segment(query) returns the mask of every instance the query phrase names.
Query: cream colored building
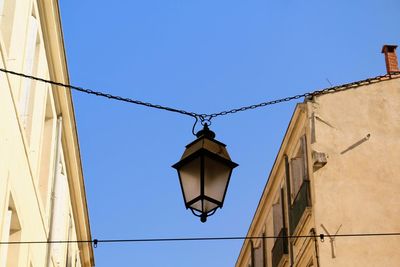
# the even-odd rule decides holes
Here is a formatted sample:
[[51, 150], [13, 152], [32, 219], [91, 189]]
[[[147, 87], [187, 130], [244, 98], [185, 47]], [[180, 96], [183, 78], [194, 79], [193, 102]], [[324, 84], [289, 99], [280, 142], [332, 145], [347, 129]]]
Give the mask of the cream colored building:
[[[397, 46], [383, 46], [388, 74], [383, 76], [335, 87], [335, 92], [312, 97], [297, 105], [294, 112], [247, 235], [251, 237], [298, 236], [318, 236], [303, 238], [280, 238], [248, 239], [244, 242], [236, 264], [237, 267], [260, 266], [276, 267], [280, 266], [323, 267], [400, 267], [400, 236], [346, 237], [328, 237], [335, 234], [386, 233], [400, 232], [400, 75], [395, 50]], [[324, 242], [318, 237], [324, 233]]]
[[[91, 240], [88, 214], [71, 93], [70, 90], [0, 72], [0, 236], [2, 242], [40, 241], [55, 240]], [[0, 47], [1, 55], [0, 64], [1, 68], [64, 83], [69, 83], [58, 4], [57, 0], [0, 0]], [[0, 267], [94, 266], [92, 243], [31, 244], [0, 244]]]

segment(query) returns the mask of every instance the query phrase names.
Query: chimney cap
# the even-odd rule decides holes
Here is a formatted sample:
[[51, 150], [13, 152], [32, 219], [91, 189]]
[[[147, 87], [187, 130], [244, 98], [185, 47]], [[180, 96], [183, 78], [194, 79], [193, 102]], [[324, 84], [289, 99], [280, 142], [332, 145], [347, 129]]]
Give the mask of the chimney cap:
[[383, 44], [382, 51], [380, 52], [385, 53], [390, 52], [394, 52], [394, 50], [399, 46], [395, 45], [386, 45], [388, 44], [384, 45]]

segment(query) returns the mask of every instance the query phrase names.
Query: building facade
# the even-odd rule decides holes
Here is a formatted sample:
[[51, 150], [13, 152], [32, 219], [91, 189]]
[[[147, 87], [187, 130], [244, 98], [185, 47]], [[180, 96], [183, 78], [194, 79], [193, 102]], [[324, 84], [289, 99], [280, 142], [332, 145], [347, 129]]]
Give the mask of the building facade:
[[398, 250], [400, 243], [400, 236], [334, 236], [338, 234], [381, 233], [400, 232], [400, 155], [400, 76], [395, 47], [386, 45], [382, 50], [386, 58], [387, 75], [335, 87], [328, 93], [314, 96], [297, 105], [293, 114], [247, 235], [249, 237], [266, 237], [245, 240], [236, 264], [239, 267], [278, 267], [288, 266], [311, 267], [350, 266], [355, 267], [376, 266], [395, 267], [400, 265], [400, 254]]
[[[45, 83], [0, 72], [0, 238], [5, 244], [0, 244], [0, 267], [94, 266], [92, 243], [77, 243], [7, 244], [9, 242], [69, 240], [91, 240], [89, 221], [72, 99], [70, 90], [53, 86]], [[69, 82], [58, 4], [58, 0], [0, 0], [0, 49], [1, 53], [0, 68], [18, 72], [68, 84]]]

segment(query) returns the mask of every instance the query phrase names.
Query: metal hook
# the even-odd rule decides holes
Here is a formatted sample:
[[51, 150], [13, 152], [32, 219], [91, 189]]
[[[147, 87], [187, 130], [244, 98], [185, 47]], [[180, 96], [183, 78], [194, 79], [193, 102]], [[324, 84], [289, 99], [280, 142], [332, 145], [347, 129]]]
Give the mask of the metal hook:
[[98, 239], [94, 239], [93, 242], [94, 249], [95, 248], [97, 248], [98, 243]]
[[192, 133], [195, 137], [196, 136], [195, 129], [196, 126], [198, 122], [198, 117], [197, 116], [193, 117], [195, 118], [195, 122], [192, 128]]
[[203, 114], [199, 116], [201, 121], [202, 126], [206, 126], [204, 125], [210, 126], [212, 124], [211, 121], [211, 116]]
[[322, 242], [326, 241], [324, 239], [324, 234], [320, 234], [319, 236], [321, 241]]

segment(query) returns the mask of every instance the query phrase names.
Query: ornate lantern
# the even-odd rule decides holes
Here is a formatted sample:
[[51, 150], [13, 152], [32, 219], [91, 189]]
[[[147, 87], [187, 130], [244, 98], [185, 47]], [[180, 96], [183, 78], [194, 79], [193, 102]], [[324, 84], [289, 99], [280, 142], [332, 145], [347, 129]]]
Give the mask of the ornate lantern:
[[173, 165], [178, 172], [180, 183], [186, 208], [191, 210], [195, 216], [200, 217], [201, 222], [205, 222], [208, 216], [213, 215], [217, 208], [222, 208], [225, 196], [233, 168], [239, 165], [232, 162], [226, 149], [226, 145], [214, 139], [216, 134], [209, 129], [206, 123], [203, 129], [196, 134], [197, 139], [188, 145], [187, 145], [180, 161]]

